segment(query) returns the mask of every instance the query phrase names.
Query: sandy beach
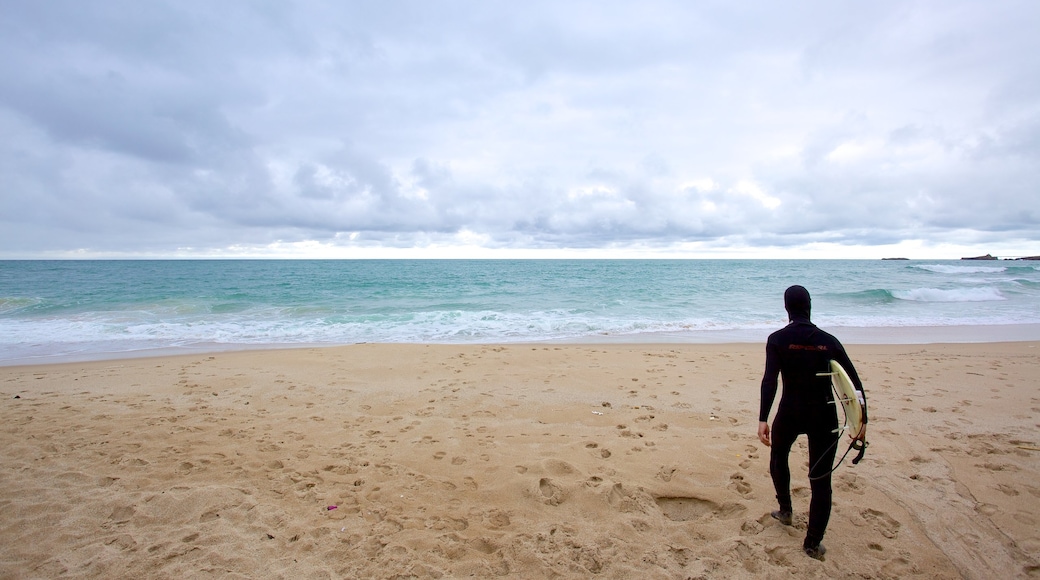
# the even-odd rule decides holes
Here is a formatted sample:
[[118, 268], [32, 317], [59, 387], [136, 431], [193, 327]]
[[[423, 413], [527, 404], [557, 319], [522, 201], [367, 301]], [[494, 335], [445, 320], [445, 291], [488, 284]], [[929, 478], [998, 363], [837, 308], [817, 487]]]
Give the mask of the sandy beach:
[[863, 463], [838, 467], [825, 562], [813, 561], [801, 552], [809, 495], [804, 437], [792, 453], [796, 525], [785, 528], [767, 515], [775, 506], [765, 449], [755, 438], [763, 344], [451, 345], [366, 344], [333, 348], [240, 352], [0, 368], [2, 483], [0, 493], [0, 578], [221, 578], [832, 578], [1008, 578], [1040, 575], [1040, 342], [849, 347], [870, 398], [870, 446]]

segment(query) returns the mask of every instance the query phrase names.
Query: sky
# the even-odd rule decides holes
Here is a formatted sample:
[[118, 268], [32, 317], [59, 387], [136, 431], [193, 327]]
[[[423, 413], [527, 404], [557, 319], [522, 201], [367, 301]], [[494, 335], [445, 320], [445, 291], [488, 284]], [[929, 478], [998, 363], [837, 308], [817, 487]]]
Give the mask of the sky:
[[1040, 3], [1033, 1], [847, 1], [395, 1], [0, 0], [0, 258], [352, 258], [423, 257], [956, 258], [990, 253], [1004, 258], [1040, 254]]

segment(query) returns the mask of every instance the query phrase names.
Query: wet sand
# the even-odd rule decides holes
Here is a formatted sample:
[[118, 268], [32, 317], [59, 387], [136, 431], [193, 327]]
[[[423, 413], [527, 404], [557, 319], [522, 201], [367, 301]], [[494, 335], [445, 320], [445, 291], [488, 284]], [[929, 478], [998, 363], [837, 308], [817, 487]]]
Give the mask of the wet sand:
[[765, 450], [756, 439], [762, 344], [385, 345], [208, 354], [0, 368], [0, 478], [0, 577], [225, 578], [487, 578], [719, 578], [762, 577], [983, 578], [1040, 576], [1040, 354], [1037, 342], [941, 345], [850, 345], [848, 349], [869, 391], [871, 444], [863, 463], [838, 467], [825, 562], [813, 560], [801, 553], [809, 495], [804, 437], [792, 453], [796, 525], [785, 528], [767, 515], [775, 506]]

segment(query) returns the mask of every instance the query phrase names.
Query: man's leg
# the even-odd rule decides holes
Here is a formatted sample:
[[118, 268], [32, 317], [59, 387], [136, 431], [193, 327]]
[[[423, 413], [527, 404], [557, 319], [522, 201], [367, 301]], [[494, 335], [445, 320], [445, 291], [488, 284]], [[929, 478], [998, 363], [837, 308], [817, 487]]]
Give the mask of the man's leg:
[[797, 429], [792, 428], [782, 417], [778, 416], [773, 422], [771, 436], [770, 459], [770, 473], [774, 486], [781, 514], [792, 514], [792, 501], [790, 487], [790, 481], [789, 454], [794, 442], [798, 435]]
[[838, 446], [840, 434], [831, 432], [829, 425], [808, 433], [811, 497], [808, 526], [805, 547], [807, 551], [811, 548], [818, 547], [823, 538], [829, 521], [832, 504], [832, 496], [831, 473]]

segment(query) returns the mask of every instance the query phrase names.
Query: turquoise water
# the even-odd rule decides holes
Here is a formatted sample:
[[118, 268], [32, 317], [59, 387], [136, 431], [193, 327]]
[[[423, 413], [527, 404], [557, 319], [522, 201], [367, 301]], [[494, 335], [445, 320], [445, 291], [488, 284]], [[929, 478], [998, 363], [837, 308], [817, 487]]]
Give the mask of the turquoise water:
[[691, 260], [459, 260], [260, 261], [0, 261], [0, 362], [7, 364], [53, 358], [95, 358], [152, 349], [341, 344], [364, 342], [497, 342], [581, 340], [637, 340], [702, 341], [719, 336], [739, 340], [758, 340], [785, 322], [781, 293], [792, 283], [804, 284], [814, 296], [814, 320], [824, 328], [900, 329], [904, 337], [921, 328], [1040, 324], [1040, 265], [1032, 262]]

